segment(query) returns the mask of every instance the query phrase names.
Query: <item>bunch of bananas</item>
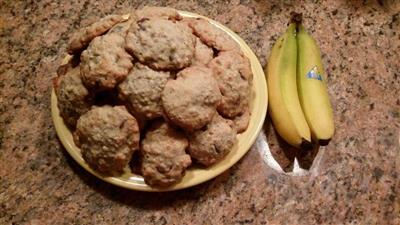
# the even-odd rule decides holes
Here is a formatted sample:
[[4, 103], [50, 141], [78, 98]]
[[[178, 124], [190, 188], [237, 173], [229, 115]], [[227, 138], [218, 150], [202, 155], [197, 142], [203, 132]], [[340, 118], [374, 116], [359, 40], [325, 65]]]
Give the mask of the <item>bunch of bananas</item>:
[[269, 113], [275, 128], [281, 137], [292, 146], [303, 149], [309, 149], [313, 147], [313, 144], [323, 145], [327, 145], [331, 139], [334, 133], [334, 126], [332, 109], [326, 87], [326, 78], [321, 60], [320, 51], [315, 41], [306, 31], [301, 22], [301, 17], [294, 15], [285, 33], [278, 39], [274, 45], [269, 58], [267, 67], [265, 71], [267, 78], [269, 97]]

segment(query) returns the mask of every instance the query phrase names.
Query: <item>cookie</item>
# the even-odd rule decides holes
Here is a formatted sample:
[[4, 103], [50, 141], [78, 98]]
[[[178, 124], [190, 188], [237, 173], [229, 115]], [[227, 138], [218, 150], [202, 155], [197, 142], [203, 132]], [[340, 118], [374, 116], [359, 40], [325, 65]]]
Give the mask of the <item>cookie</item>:
[[97, 37], [91, 42], [89, 46], [81, 55], [81, 73], [84, 84], [90, 89], [101, 90], [109, 90], [114, 88], [117, 84], [125, 79], [133, 65], [132, 60], [133, 60], [132, 56], [125, 51], [124, 47], [125, 43], [125, 39], [119, 33], [110, 33], [103, 36]]
[[81, 79], [79, 66], [73, 68], [68, 66], [68, 70], [61, 73], [62, 75], [55, 78], [54, 83], [55, 92], [57, 97], [58, 102], [57, 105], [61, 116], [66, 124], [71, 128], [75, 128], [78, 118], [89, 110], [91, 106], [91, 98], [89, 92], [83, 84]]
[[110, 174], [122, 171], [125, 166], [127, 166], [134, 151], [139, 150], [139, 141], [140, 135], [138, 125], [135, 118], [131, 115], [128, 112], [124, 106], [116, 106], [114, 107], [105, 105], [107, 106], [95, 107], [80, 117], [77, 124], [77, 128], [74, 134], [74, 140], [76, 145], [81, 149], [82, 155], [86, 162], [93, 168], [101, 172]]
[[77, 54], [84, 50], [94, 38], [99, 36], [105, 33], [116, 24], [127, 19], [126, 17], [119, 15], [110, 15], [103, 18], [87, 27], [83, 28], [74, 34], [71, 39], [70, 43], [67, 49], [68, 53], [71, 54]]
[[232, 118], [242, 113], [249, 106], [250, 89], [251, 69], [249, 68], [248, 59], [241, 54], [235, 51], [228, 51], [224, 52], [220, 52], [218, 56], [211, 61], [208, 66], [213, 70], [213, 73], [218, 83], [222, 96], [222, 100], [218, 106], [218, 112], [225, 117]]
[[193, 30], [194, 34], [200, 38], [207, 45], [220, 51], [224, 51], [235, 50], [240, 51], [240, 47], [229, 35], [204, 19], [198, 18], [196, 19], [192, 19], [188, 20], [188, 24]]
[[166, 85], [162, 93], [162, 102], [166, 115], [170, 121], [188, 131], [192, 131], [201, 128], [211, 121], [212, 118], [216, 112], [216, 108], [221, 99], [221, 95], [219, 91], [217, 82], [213, 76], [211, 70], [205, 67], [194, 66], [186, 68], [178, 73], [176, 80], [169, 80]]
[[136, 23], [137, 19], [137, 17], [135, 13], [131, 13], [128, 20], [120, 22], [114, 25], [108, 32], [109, 33], [118, 33], [122, 36], [125, 37], [129, 29], [129, 27], [133, 24], [131, 23]]
[[189, 145], [188, 152], [193, 159], [197, 162], [205, 166], [210, 166], [220, 161], [225, 155], [229, 153], [234, 145], [237, 141], [236, 136], [236, 131], [231, 127], [233, 126], [231, 121], [223, 118], [216, 113], [213, 119], [204, 129], [196, 131], [188, 135], [189, 141]]
[[250, 118], [250, 113], [249, 108], [246, 108], [242, 113], [238, 115], [233, 118], [232, 119], [233, 124], [235, 129], [237, 133], [243, 133], [247, 128], [249, 124]]
[[130, 53], [142, 63], [156, 70], [176, 70], [181, 69], [190, 65], [194, 54], [195, 38], [189, 29], [181, 24], [169, 20], [157, 18], [144, 18], [133, 24], [131, 26], [126, 37], [126, 50]]
[[[191, 63], [192, 66], [202, 66], [206, 65], [212, 60], [214, 56], [214, 52], [212, 48], [203, 43], [200, 38], [196, 37], [195, 38], [195, 47], [194, 56]], [[183, 18], [183, 19], [179, 21], [179, 23], [191, 30], [193, 32], [192, 28], [189, 25], [190, 21], [194, 19], [191, 18]]]
[[195, 52], [194, 55], [191, 65], [194, 66], [203, 66], [208, 64], [213, 58], [214, 53], [212, 49], [206, 45], [198, 38], [196, 38]]
[[141, 144], [141, 171], [146, 183], [153, 186], [169, 186], [181, 180], [185, 173], [185, 169], [191, 164], [190, 156], [184, 151], [188, 146], [188, 140], [182, 132], [172, 127], [167, 123], [163, 121], [156, 121], [148, 130]]
[[118, 88], [121, 98], [125, 100], [136, 112], [147, 119], [152, 119], [163, 116], [163, 109], [161, 101], [161, 94], [167, 82], [170, 77], [170, 72], [162, 71], [156, 71], [140, 63], [136, 63], [134, 67], [123, 82], [119, 84]]
[[182, 18], [179, 14], [177, 10], [172, 8], [166, 7], [145, 7], [141, 9], [136, 11], [136, 14], [139, 20], [141, 19], [148, 18], [160, 18], [170, 20], [181, 20]]

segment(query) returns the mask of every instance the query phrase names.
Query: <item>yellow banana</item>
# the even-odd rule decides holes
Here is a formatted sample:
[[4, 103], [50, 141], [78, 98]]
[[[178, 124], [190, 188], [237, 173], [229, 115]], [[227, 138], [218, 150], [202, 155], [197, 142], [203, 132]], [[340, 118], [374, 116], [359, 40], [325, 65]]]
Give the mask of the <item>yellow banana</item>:
[[266, 70], [269, 98], [269, 113], [275, 128], [279, 134], [283, 139], [294, 147], [307, 149], [312, 147], [311, 142], [311, 133], [301, 107], [299, 100], [296, 81], [297, 60], [296, 23], [291, 23], [288, 27], [287, 31], [276, 42], [271, 52]]
[[326, 82], [326, 78], [321, 60], [320, 51], [314, 39], [309, 35], [301, 24], [298, 24], [297, 42], [298, 44], [298, 67], [297, 82], [300, 102], [305, 116], [311, 131], [312, 138], [321, 145], [327, 145], [334, 134], [334, 126], [332, 109], [327, 91]]

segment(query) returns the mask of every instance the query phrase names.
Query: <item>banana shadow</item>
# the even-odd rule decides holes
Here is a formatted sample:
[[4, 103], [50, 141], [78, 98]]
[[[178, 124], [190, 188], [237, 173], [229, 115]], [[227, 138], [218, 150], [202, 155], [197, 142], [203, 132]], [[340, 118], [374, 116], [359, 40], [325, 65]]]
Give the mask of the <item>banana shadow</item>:
[[279, 135], [273, 127], [269, 114], [264, 124], [263, 129], [265, 133], [268, 138], [268, 142], [270, 146], [270, 150], [272, 155], [279, 165], [280, 165], [284, 172], [293, 172], [294, 162], [296, 157], [300, 167], [305, 170], [309, 170], [313, 164], [314, 161], [319, 151], [319, 146], [315, 145], [313, 149], [309, 150], [303, 150], [295, 148], [290, 145], [282, 138]]
[[291, 172], [293, 169], [295, 156], [296, 156], [297, 149], [294, 148], [285, 142], [278, 134], [274, 128], [272, 124], [270, 116], [268, 115], [263, 126], [263, 130], [267, 138], [270, 151], [273, 157], [283, 170], [285, 172]]
[[301, 168], [306, 170], [310, 170], [319, 152], [320, 146], [316, 144], [311, 150], [305, 150], [307, 151], [301, 150], [300, 150], [298, 155], [296, 157]]

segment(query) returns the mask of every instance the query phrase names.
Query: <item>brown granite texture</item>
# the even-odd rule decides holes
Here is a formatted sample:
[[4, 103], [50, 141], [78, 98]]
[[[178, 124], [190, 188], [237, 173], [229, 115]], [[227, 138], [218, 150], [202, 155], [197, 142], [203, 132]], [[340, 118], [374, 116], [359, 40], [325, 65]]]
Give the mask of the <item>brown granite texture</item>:
[[[343, 0], [285, 1], [247, 0], [159, 1], [153, 0], [135, 1], [111, 0], [107, 1], [85, 0], [62, 1], [58, 0], [25, 1], [1, 0], [0, 8], [0, 224], [226, 224], [400, 224], [400, 48], [400, 2], [396, 0], [380, 1]], [[257, 55], [264, 66], [273, 43], [284, 30], [291, 11], [295, 10], [303, 13], [306, 25], [320, 45], [328, 74], [329, 91], [333, 105], [336, 124], [336, 134], [331, 143], [320, 151], [320, 162], [305, 176], [292, 176], [274, 171], [264, 161], [265, 148], [263, 141], [266, 135], [273, 153], [285, 168], [290, 168], [293, 160], [289, 153], [294, 151], [277, 138], [268, 118], [257, 142], [243, 159], [232, 168], [213, 180], [189, 189], [167, 193], [144, 193], [126, 190], [103, 182], [86, 172], [67, 154], [57, 137], [50, 115], [51, 78], [55, 76], [56, 67], [65, 55], [67, 41], [73, 31], [110, 13], [126, 13], [131, 9], [145, 5], [158, 5], [175, 7], [182, 10], [192, 11], [215, 19], [231, 28], [244, 38]]]

